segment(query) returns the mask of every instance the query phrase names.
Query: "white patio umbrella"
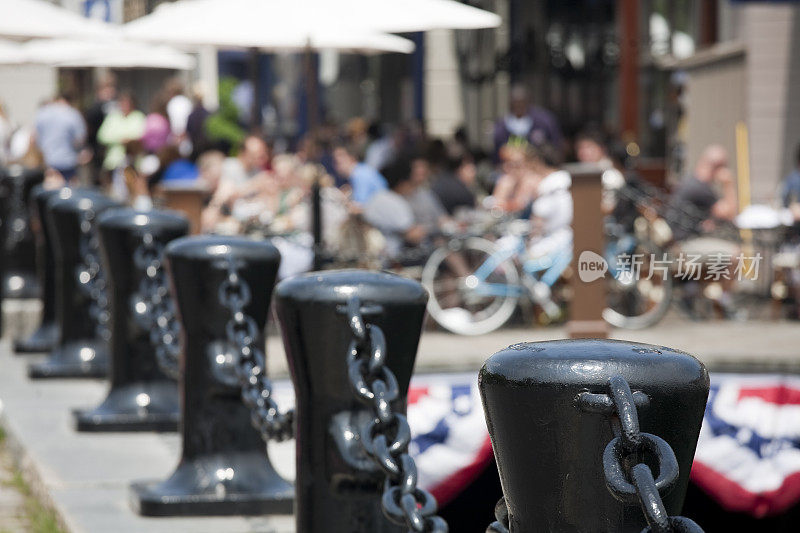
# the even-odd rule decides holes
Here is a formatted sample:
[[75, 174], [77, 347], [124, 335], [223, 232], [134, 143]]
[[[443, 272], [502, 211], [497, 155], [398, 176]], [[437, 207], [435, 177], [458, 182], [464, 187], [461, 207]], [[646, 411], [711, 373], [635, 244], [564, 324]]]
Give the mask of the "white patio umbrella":
[[189, 70], [195, 67], [196, 61], [191, 55], [165, 45], [155, 45], [125, 40], [93, 39], [34, 39], [20, 46], [26, 62], [62, 67], [155, 68]]
[[[293, 2], [270, 0], [184, 0], [162, 4], [151, 14], [124, 25], [124, 34], [131, 39], [187, 46], [210, 46], [226, 48], [272, 51], [306, 51], [306, 75], [310, 103], [315, 101], [312, 66], [310, 51], [327, 49], [365, 53], [397, 52], [410, 54], [414, 49], [413, 41], [381, 32], [371, 27], [353, 27], [343, 28], [331, 17], [324, 25], [319, 10], [328, 3], [320, 0], [301, 0]], [[311, 106], [311, 124], [316, 122], [316, 108]], [[252, 83], [257, 84], [257, 79], [254, 71]], [[253, 117], [257, 121], [258, 114], [254, 108]]]
[[[288, 20], [287, 13], [296, 16], [296, 4], [287, 2], [282, 10], [275, 1], [254, 2], [258, 9], [257, 13], [238, 10], [247, 8], [238, 5], [242, 0], [184, 0], [179, 2], [162, 4], [151, 14], [123, 25], [123, 32], [129, 38], [145, 41], [193, 46], [211, 45], [220, 48], [258, 49], [270, 51], [316, 49], [331, 49], [364, 53], [385, 52], [411, 53], [414, 48], [413, 42], [400, 37], [366, 29], [347, 30], [328, 25], [299, 27], [297, 23]], [[279, 16], [262, 14], [262, 8], [268, 5], [279, 10]]]
[[14, 65], [24, 63], [25, 57], [20, 45], [12, 41], [0, 40], [0, 65]]
[[99, 21], [88, 19], [61, 7], [42, 0], [0, 0], [0, 37], [15, 39], [22, 39], [56, 37], [84, 37], [108, 35], [113, 33], [110, 26]]
[[440, 28], [467, 29], [498, 27], [502, 19], [495, 14], [448, 0], [296, 0], [289, 2], [282, 0], [180, 0], [173, 3], [163, 4], [153, 13], [127, 24], [125, 28], [127, 36], [139, 39], [182, 44], [255, 47], [265, 49], [288, 48], [302, 48], [309, 45], [313, 48], [351, 48], [345, 45], [347, 40], [379, 32], [402, 32], [423, 31]]

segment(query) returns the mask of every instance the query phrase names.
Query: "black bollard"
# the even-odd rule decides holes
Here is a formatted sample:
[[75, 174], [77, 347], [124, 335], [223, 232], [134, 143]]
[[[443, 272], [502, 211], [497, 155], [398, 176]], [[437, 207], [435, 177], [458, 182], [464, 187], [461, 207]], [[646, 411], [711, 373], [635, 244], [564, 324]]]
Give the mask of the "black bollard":
[[358, 298], [365, 321], [377, 325], [385, 335], [387, 365], [395, 374], [399, 391], [398, 398], [390, 404], [398, 412], [405, 412], [408, 387], [415, 359], [427, 302], [427, 293], [419, 283], [387, 273], [350, 270], [308, 274], [282, 281], [276, 290], [276, 306], [296, 394], [296, 447], [297, 451], [296, 504], [296, 532], [301, 533], [406, 532], [408, 528], [392, 524], [382, 513], [381, 504], [384, 475], [363, 452], [360, 431], [365, 422], [373, 421], [373, 414], [354, 396], [348, 374], [348, 354], [352, 348], [353, 335], [346, 308], [351, 299]]
[[43, 181], [44, 177], [43, 171], [38, 169], [27, 169], [18, 165], [13, 165], [0, 171], [0, 225], [0, 239], [2, 251], [0, 255], [2, 278], [0, 289], [3, 298], [36, 298], [40, 296], [40, 287], [36, 274], [36, 253], [34, 236], [31, 230], [30, 211], [27, 204], [32, 188]]
[[107, 210], [98, 219], [100, 238], [104, 252], [111, 312], [110, 367], [110, 390], [105, 400], [95, 409], [74, 412], [77, 431], [176, 431], [180, 417], [177, 384], [160, 369], [150, 340], [153, 321], [148, 318], [147, 291], [152, 290], [143, 268], [161, 268], [156, 257], [151, 260], [152, 266], [138, 265], [145, 250], [145, 239], [152, 250], [165, 247], [168, 242], [188, 234], [189, 224], [186, 218], [176, 213], [160, 211], [139, 211], [124, 208]]
[[45, 189], [43, 185], [38, 185], [32, 190], [29, 204], [33, 213], [32, 218], [36, 225], [36, 250], [37, 270], [42, 291], [42, 314], [41, 323], [38, 329], [26, 339], [16, 341], [14, 346], [15, 353], [38, 353], [52, 351], [58, 342], [60, 334], [60, 330], [56, 319], [55, 288], [55, 259], [53, 249], [53, 236], [45, 218], [45, 213], [48, 201], [59, 194], [60, 189]]
[[[491, 531], [504, 531], [510, 522], [510, 533], [528, 533], [543, 531], [594, 532], [598, 531], [641, 532], [647, 524], [634, 489], [631, 495], [631, 477], [643, 468], [651, 472], [664, 502], [661, 511], [673, 516], [681, 511], [709, 388], [708, 375], [703, 365], [689, 354], [668, 348], [627, 342], [595, 339], [523, 343], [514, 345], [491, 356], [480, 371], [479, 383], [506, 504], [498, 504], [498, 518], [507, 511], [506, 524], [493, 524]], [[622, 473], [628, 468], [637, 472], [629, 477]]]
[[131, 504], [137, 512], [145, 516], [287, 514], [292, 512], [293, 486], [276, 473], [269, 461], [261, 435], [251, 426], [251, 412], [242, 402], [239, 381], [226, 356], [231, 350], [226, 340], [226, 327], [231, 317], [229, 309], [219, 301], [228, 275], [228, 261], [235, 261], [239, 278], [249, 286], [250, 299], [243, 311], [254, 320], [256, 343], [262, 345], [270, 301], [280, 262], [278, 250], [269, 243], [240, 238], [199, 236], [178, 239], [167, 247], [167, 258], [172, 286], [183, 329], [181, 400], [183, 408], [180, 432], [183, 446], [181, 460], [175, 472], [164, 482], [136, 483], [132, 485]]
[[53, 237], [56, 266], [56, 314], [61, 333], [59, 343], [44, 362], [29, 365], [28, 373], [31, 378], [58, 378], [105, 377], [108, 373], [108, 353], [107, 340], [98, 337], [97, 332], [96, 302], [80, 285], [96, 276], [98, 265], [92, 265], [89, 272], [84, 264], [88, 255], [82, 244], [86, 235], [81, 230], [90, 231], [94, 226], [98, 215], [103, 211], [118, 204], [100, 193], [89, 189], [65, 189], [49, 200], [45, 216]]

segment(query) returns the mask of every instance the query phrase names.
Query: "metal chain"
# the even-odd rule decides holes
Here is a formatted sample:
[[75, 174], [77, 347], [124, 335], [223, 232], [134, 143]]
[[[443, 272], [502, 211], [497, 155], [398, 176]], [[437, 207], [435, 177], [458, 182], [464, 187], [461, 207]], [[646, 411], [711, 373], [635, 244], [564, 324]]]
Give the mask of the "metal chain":
[[7, 237], [5, 245], [6, 250], [10, 251], [14, 249], [18, 243], [22, 242], [25, 238], [28, 226], [26, 208], [23, 197], [24, 193], [25, 183], [24, 175], [20, 174], [10, 178], [10, 185], [11, 193], [9, 199], [9, 210], [7, 218], [9, 222], [7, 230]]
[[76, 271], [76, 278], [79, 289], [91, 300], [89, 308], [89, 315], [95, 325], [95, 335], [105, 341], [110, 340], [110, 330], [109, 326], [110, 316], [109, 304], [106, 281], [100, 260], [100, 248], [96, 225], [96, 214], [93, 209], [80, 210], [80, 234], [79, 247], [80, 261]]
[[[180, 374], [178, 361], [180, 352], [179, 334], [180, 326], [176, 316], [175, 305], [169, 293], [165, 271], [163, 267], [164, 257], [164, 247], [149, 231], [142, 234], [142, 240], [134, 252], [134, 262], [141, 275], [138, 291], [133, 300], [133, 315], [139, 319], [142, 327], [150, 331], [150, 338], [159, 368], [167, 375], [177, 381]], [[137, 309], [141, 305], [144, 309]]]
[[[602, 413], [610, 417], [614, 436], [603, 452], [603, 467], [607, 488], [614, 498], [624, 503], [639, 503], [648, 525], [641, 533], [703, 533], [702, 529], [690, 519], [680, 516], [669, 516], [661, 497], [671, 490], [679, 476], [679, 468], [674, 452], [668, 443], [655, 435], [639, 431], [638, 408], [650, 402], [642, 392], [632, 393], [629, 385], [623, 377], [617, 375], [608, 380], [609, 394], [594, 394], [586, 392], [579, 394], [577, 401], [578, 407], [589, 412]], [[646, 453], [654, 457], [658, 476], [654, 478], [652, 469], [641, 459]]]
[[234, 367], [242, 389], [241, 394], [243, 402], [251, 411], [251, 422], [254, 428], [259, 431], [265, 442], [272, 440], [280, 442], [294, 438], [294, 410], [282, 414], [272, 396], [272, 384], [266, 375], [266, 358], [263, 350], [258, 346], [259, 332], [255, 320], [243, 311], [251, 299], [250, 287], [238, 272], [235, 258], [229, 255], [224, 258], [222, 265], [227, 272], [227, 277], [220, 286], [218, 295], [220, 304], [230, 311], [231, 317], [226, 325], [226, 334], [228, 342], [238, 357]]
[[417, 486], [417, 466], [407, 450], [412, 436], [406, 416], [395, 411], [391, 404], [401, 396], [397, 379], [386, 363], [386, 340], [383, 332], [377, 325], [364, 323], [360, 298], [350, 297], [345, 309], [353, 338], [347, 353], [348, 376], [353, 391], [357, 399], [370, 407], [374, 418], [361, 427], [361, 441], [365, 452], [385, 474], [382, 501], [384, 515], [393, 523], [407, 526], [412, 532], [445, 533], [449, 530], [447, 524], [437, 513], [437, 503], [432, 494]]
[[495, 506], [495, 515], [496, 521], [490, 524], [485, 533], [509, 533], [509, 515], [507, 506], [504, 498], [501, 498]]

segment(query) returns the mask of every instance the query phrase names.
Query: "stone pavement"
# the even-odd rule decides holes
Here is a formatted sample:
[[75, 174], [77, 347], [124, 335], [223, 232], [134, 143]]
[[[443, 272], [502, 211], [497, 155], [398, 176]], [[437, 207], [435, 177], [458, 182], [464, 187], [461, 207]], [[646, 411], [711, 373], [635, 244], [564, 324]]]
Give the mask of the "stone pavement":
[[[144, 518], [132, 513], [128, 503], [128, 484], [134, 480], [163, 479], [172, 473], [179, 457], [180, 443], [176, 434], [80, 434], [73, 431], [71, 408], [97, 405], [105, 396], [106, 384], [99, 380], [59, 380], [29, 381], [26, 374], [26, 365], [38, 356], [13, 356], [6, 340], [0, 343], [0, 399], [2, 403], [0, 422], [5, 430], [10, 447], [36, 497], [55, 510], [64, 528], [71, 533], [287, 533], [294, 530], [292, 517], [265, 518], [261, 517]], [[289, 478], [293, 478], [293, 441], [274, 452], [276, 469]]]
[[25, 514], [25, 498], [15, 486], [13, 461], [5, 449], [0, 449], [0, 533], [27, 533], [28, 529], [28, 524]]
[[[224, 533], [287, 533], [293, 531], [292, 517], [164, 518], [142, 518], [132, 512], [128, 504], [128, 484], [133, 480], [165, 478], [173, 471], [179, 456], [180, 444], [176, 434], [79, 434], [72, 430], [71, 408], [96, 405], [105, 395], [106, 384], [98, 380], [59, 380], [31, 382], [25, 375], [26, 364], [39, 356], [13, 356], [7, 340], [0, 344], [0, 398], [2, 405], [0, 420], [25, 477], [37, 496], [56, 511], [66, 530], [72, 533]], [[800, 324], [793, 322], [690, 322], [671, 318], [656, 327], [642, 331], [615, 331], [613, 337], [674, 347], [690, 352], [714, 368], [777, 370], [800, 372]], [[489, 355], [514, 342], [563, 338], [564, 328], [510, 329], [479, 337], [461, 337], [439, 332], [425, 332], [421, 344], [416, 373], [459, 371], [475, 372]], [[293, 442], [269, 447], [273, 464], [288, 480], [294, 477]], [[286, 377], [287, 368], [280, 339], [272, 334], [268, 340], [269, 367], [274, 378]], [[275, 385], [279, 400], [290, 384], [279, 380]]]

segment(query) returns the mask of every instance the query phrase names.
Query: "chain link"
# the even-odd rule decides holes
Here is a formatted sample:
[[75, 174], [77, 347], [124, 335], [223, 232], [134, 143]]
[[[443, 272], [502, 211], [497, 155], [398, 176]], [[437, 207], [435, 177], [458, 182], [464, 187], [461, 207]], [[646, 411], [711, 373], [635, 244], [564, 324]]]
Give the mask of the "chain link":
[[[678, 478], [679, 468], [674, 452], [668, 443], [655, 435], [639, 431], [638, 406], [646, 405], [641, 393], [632, 393], [629, 385], [623, 377], [617, 375], [608, 380], [609, 393], [605, 395], [582, 393], [577, 398], [577, 406], [587, 412], [602, 412], [611, 418], [614, 436], [603, 452], [603, 467], [607, 488], [614, 498], [624, 503], [639, 503], [648, 525], [641, 533], [703, 533], [702, 529], [690, 519], [679, 516], [669, 516], [663, 503], [662, 496], [671, 490]], [[654, 458], [658, 477], [654, 478], [652, 469], [641, 459], [646, 453]]]
[[407, 526], [412, 532], [445, 533], [449, 530], [447, 524], [437, 513], [437, 502], [431, 494], [417, 486], [418, 474], [416, 464], [407, 451], [412, 436], [406, 416], [395, 411], [391, 404], [400, 398], [399, 384], [395, 375], [386, 364], [386, 340], [382, 330], [377, 325], [364, 323], [361, 300], [353, 296], [348, 302], [345, 309], [353, 338], [348, 349], [347, 360], [349, 381], [357, 399], [371, 408], [374, 417], [361, 428], [361, 442], [366, 453], [386, 476], [383, 489], [382, 506], [385, 516], [393, 523]]
[[180, 326], [176, 316], [175, 304], [169, 294], [166, 273], [163, 267], [164, 259], [164, 245], [156, 240], [152, 233], [144, 232], [141, 241], [134, 252], [134, 263], [141, 275], [139, 286], [133, 300], [133, 313], [142, 328], [150, 331], [150, 341], [153, 347], [157, 363], [162, 371], [176, 381], [180, 376], [179, 366], [180, 344], [179, 340]]
[[107, 292], [107, 284], [100, 260], [100, 249], [99, 238], [96, 226], [96, 214], [93, 209], [80, 210], [80, 234], [79, 247], [80, 261], [76, 271], [76, 278], [79, 289], [90, 299], [89, 315], [95, 326], [95, 335], [106, 342], [110, 340], [110, 307]]
[[272, 440], [280, 442], [294, 438], [294, 410], [282, 414], [272, 396], [272, 384], [266, 375], [266, 358], [264, 352], [258, 345], [260, 336], [258, 326], [253, 318], [244, 312], [251, 299], [250, 287], [243, 278], [239, 275], [235, 258], [228, 254], [222, 264], [227, 272], [227, 276], [220, 286], [218, 295], [220, 304], [230, 312], [231, 317], [226, 325], [226, 334], [228, 342], [239, 359], [233, 364], [242, 389], [241, 394], [243, 402], [251, 411], [251, 423], [260, 433], [265, 442]]
[[485, 533], [509, 533], [509, 515], [507, 506], [504, 498], [501, 498], [495, 506], [495, 515], [496, 521], [490, 524]]
[[26, 206], [23, 198], [25, 186], [25, 176], [21, 173], [14, 176], [9, 176], [9, 182], [10, 194], [8, 202], [9, 208], [7, 215], [7, 219], [9, 223], [7, 229], [5, 247], [7, 251], [11, 251], [21, 242], [25, 239], [27, 233], [28, 225]]

